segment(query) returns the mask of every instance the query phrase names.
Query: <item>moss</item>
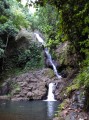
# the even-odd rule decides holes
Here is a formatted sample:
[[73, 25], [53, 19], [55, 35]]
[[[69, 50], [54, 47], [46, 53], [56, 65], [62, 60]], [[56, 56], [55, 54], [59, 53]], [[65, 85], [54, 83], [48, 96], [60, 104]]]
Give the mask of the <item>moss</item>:
[[18, 85], [15, 89], [16, 92], [19, 92], [21, 90], [19, 86]]
[[10, 94], [12, 97], [14, 93], [19, 93], [21, 90], [20, 86], [17, 84], [16, 83], [12, 83], [11, 85], [12, 91], [11, 90]]
[[79, 89], [79, 85], [78, 84], [74, 84], [72, 85], [67, 87], [66, 92], [68, 96], [71, 92]]
[[48, 76], [50, 78], [54, 77], [54, 73], [53, 70], [52, 70], [48, 68], [46, 69], [44, 69], [44, 74], [43, 72], [44, 76]]
[[86, 88], [89, 87], [89, 67], [88, 66], [83, 68], [82, 69], [78, 75], [77, 76], [75, 80], [76, 80], [76, 82], [80, 87], [83, 86]]
[[60, 61], [59, 59], [60, 63], [60, 64], [64, 64], [67, 65], [68, 61], [67, 62], [67, 57], [66, 53], [64, 53], [60, 55]]
[[66, 105], [67, 105], [67, 99], [66, 99], [60, 104], [59, 108], [59, 112], [60, 111], [64, 110]]
[[57, 116], [58, 120], [63, 120], [62, 116], [61, 115], [62, 110], [64, 110], [67, 106], [69, 102], [68, 98], [67, 100], [66, 98], [58, 107], [58, 111], [56, 111], [55, 116], [56, 118]]
[[69, 57], [68, 56], [70, 47], [70, 43], [67, 41], [65, 42], [60, 44], [57, 48], [55, 54], [56, 54], [57, 62], [58, 60], [60, 64], [63, 65], [68, 65], [69, 61]]

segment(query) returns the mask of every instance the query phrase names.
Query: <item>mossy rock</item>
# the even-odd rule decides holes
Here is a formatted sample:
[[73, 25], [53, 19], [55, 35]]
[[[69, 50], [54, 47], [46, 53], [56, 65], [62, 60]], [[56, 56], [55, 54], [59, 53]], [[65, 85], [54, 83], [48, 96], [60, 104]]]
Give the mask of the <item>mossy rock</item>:
[[74, 67], [78, 65], [78, 61], [79, 57], [76, 53], [75, 50], [70, 43], [71, 42], [66, 41], [66, 42], [60, 44], [57, 48], [55, 52], [57, 59], [57, 60], [61, 66], [73, 66]]
[[48, 68], [44, 69], [43, 72], [44, 76], [48, 76], [49, 78], [53, 78], [55, 76], [53, 70]]
[[67, 57], [69, 48], [69, 42], [67, 41], [65, 42], [60, 44], [57, 49], [55, 55], [56, 53], [57, 59], [61, 65], [64, 64], [66, 65], [68, 62], [68, 55]]
[[66, 92], [66, 93], [68, 96], [71, 92], [79, 89], [79, 85], [78, 84], [74, 84], [72, 85], [67, 87]]

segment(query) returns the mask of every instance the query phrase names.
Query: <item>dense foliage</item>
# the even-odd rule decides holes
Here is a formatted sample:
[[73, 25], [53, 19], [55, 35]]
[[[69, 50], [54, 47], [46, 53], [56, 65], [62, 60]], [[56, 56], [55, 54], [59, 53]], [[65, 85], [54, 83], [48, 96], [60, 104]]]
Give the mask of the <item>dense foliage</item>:
[[0, 0], [0, 72], [10, 71], [10, 69], [12, 73], [13, 70], [12, 69], [21, 68], [26, 69], [24, 70], [31, 69], [32, 66], [36, 68], [36, 67], [40, 66], [41, 62], [40, 61], [41, 53], [39, 49], [41, 49], [42, 48], [38, 48], [34, 43], [31, 43], [30, 47], [24, 50], [22, 49], [18, 49], [18, 43], [15, 39], [16, 36], [21, 28], [30, 28], [31, 22], [30, 24], [30, 20], [31, 16], [30, 15], [27, 7], [23, 7], [20, 2], [18, 2], [15, 0]]
[[51, 48], [56, 47], [56, 45], [58, 45], [60, 40], [57, 33], [58, 33], [59, 27], [59, 17], [58, 13], [59, 15], [57, 8], [51, 5], [47, 4], [46, 5], [45, 7], [38, 6], [38, 8], [34, 15], [31, 16], [31, 26], [34, 30], [36, 29], [40, 31], [43, 35], [45, 38], [45, 42], [46, 40], [47, 46], [49, 46]]
[[43, 66], [42, 56], [43, 58], [42, 53], [42, 47], [41, 46], [37, 46], [37, 43], [33, 42], [32, 41], [27, 49], [23, 49], [23, 48], [18, 49], [18, 54], [19, 52], [17, 60], [17, 66], [19, 66], [23, 68], [24, 68], [25, 71], [31, 70], [35, 68], [39, 68]]
[[[20, 3], [20, 1], [12, 0], [7, 0], [9, 1], [4, 0], [4, 1], [1, 0], [0, 3], [0, 24], [0, 59], [1, 71], [4, 70], [9, 71], [7, 70], [12, 70], [12, 68], [20, 67], [26, 70], [29, 69], [36, 67], [42, 66], [42, 55], [40, 51], [41, 48], [39, 48], [35, 45], [34, 47], [34, 43], [31, 43], [31, 47], [27, 48], [26, 47], [24, 51], [22, 47], [22, 49], [18, 49], [18, 42], [15, 41], [15, 38], [20, 29], [24, 28], [23, 27], [28, 29], [28, 27], [33, 30], [37, 29], [38, 30], [43, 34], [47, 43], [47, 46], [49, 46], [49, 48], [55, 48], [60, 42], [59, 35], [57, 34], [59, 30], [59, 18], [58, 11], [55, 7], [48, 4], [47, 3], [45, 7], [38, 7], [36, 12], [32, 15], [33, 14], [29, 14], [28, 7], [27, 8], [28, 3], [24, 8]], [[24, 44], [23, 41], [22, 44]]]
[[60, 1], [54, 0], [56, 1], [52, 0], [48, 1], [49, 0], [42, 0], [44, 1], [39, 0], [38, 2], [39, 4], [43, 2], [43, 4], [48, 3], [56, 6], [58, 9], [59, 10], [60, 22], [59, 27], [60, 25], [59, 33], [61, 36], [63, 41], [65, 40], [69, 40], [74, 45], [76, 49], [80, 51], [80, 52], [84, 50], [84, 49], [89, 47], [88, 37], [89, 33], [89, 26], [88, 28], [89, 20], [89, 1], [85, 0], [86, 1], [81, 0], [77, 1], [78, 0], [72, 1], [74, 0], [65, 0], [67, 1], [59, 0]]
[[88, 52], [89, 46], [89, 1], [87, 0], [77, 0], [79, 1], [75, 0], [76, 1], [72, 0], [54, 0], [56, 1], [52, 0], [40, 0], [35, 3], [42, 5], [40, 6], [45, 6], [46, 4], [47, 3], [53, 5], [57, 7], [59, 12], [59, 30], [57, 34], [59, 34], [59, 35], [61, 39], [61, 41], [63, 41], [67, 40], [71, 42], [72, 47], [74, 47], [76, 51], [77, 55], [78, 53], [84, 61], [84, 62], [81, 63], [83, 69], [81, 71], [78, 78], [78, 83], [79, 83], [86, 86], [89, 84], [88, 73], [89, 72], [86, 72], [88, 68], [89, 64], [89, 50]]

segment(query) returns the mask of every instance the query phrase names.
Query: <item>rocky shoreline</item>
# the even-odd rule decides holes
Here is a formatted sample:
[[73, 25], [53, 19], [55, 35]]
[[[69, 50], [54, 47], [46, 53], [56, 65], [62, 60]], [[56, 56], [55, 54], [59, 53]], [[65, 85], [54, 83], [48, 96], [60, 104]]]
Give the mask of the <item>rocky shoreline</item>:
[[[10, 78], [3, 83], [0, 90], [0, 99], [11, 99], [12, 101], [27, 100], [43, 100], [47, 98], [48, 86], [48, 84], [52, 82], [55, 83], [56, 83], [57, 87], [56, 85], [56, 90], [54, 92], [55, 96], [58, 101], [59, 98], [60, 84], [61, 81], [56, 77], [54, 75], [53, 71], [51, 69], [45, 68], [46, 69], [35, 71], [31, 71], [27, 73], [25, 73], [16, 77], [12, 78]], [[7, 97], [4, 96], [8, 95], [7, 96]]]
[[10, 78], [3, 83], [0, 89], [0, 100], [4, 100], [19, 101], [23, 101], [40, 100], [45, 100], [47, 98], [48, 88], [49, 83], [56, 83], [56, 87], [54, 93], [56, 99], [61, 101], [63, 105], [61, 105], [57, 114], [57, 118], [56, 116], [53, 120], [89, 120], [89, 113], [85, 112], [84, 109], [84, 102], [85, 100], [83, 95], [81, 99], [81, 95], [82, 91], [81, 89], [80, 91], [74, 90], [70, 97], [66, 94], [65, 89], [73, 80], [74, 75], [75, 77], [76, 71], [77, 70], [72, 70], [70, 75], [69, 73], [67, 77], [67, 78], [58, 79], [54, 74], [52, 70], [48, 68], [45, 68], [45, 69], [34, 71], [30, 71], [27, 73], [22, 74], [13, 78]]

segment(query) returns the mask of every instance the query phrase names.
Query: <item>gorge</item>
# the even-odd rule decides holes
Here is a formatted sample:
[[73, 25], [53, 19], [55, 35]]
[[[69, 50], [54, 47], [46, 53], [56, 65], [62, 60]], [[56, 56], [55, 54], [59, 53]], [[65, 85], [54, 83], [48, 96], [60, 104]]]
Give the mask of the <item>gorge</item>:
[[[70, 0], [25, 0], [25, 5], [21, 4], [23, 0], [0, 0], [0, 120], [61, 120], [89, 120], [89, 1], [83, 0], [76, 1]], [[29, 9], [33, 7], [36, 10], [32, 13]]]

